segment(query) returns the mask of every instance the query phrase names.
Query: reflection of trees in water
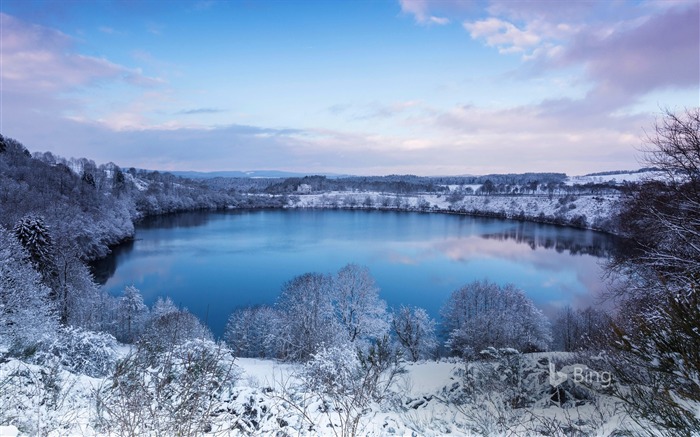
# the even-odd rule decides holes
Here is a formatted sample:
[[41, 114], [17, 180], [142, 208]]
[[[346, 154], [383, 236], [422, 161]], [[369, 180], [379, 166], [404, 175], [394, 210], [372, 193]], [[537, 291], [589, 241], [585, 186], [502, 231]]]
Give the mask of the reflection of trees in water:
[[112, 252], [107, 256], [101, 259], [96, 260], [90, 263], [89, 267], [96, 283], [102, 285], [106, 283], [108, 279], [114, 275], [118, 264], [118, 259], [123, 256], [125, 256], [132, 252], [134, 247], [134, 240], [129, 240], [111, 248]]
[[[196, 227], [205, 225], [210, 221], [214, 213], [209, 210], [204, 211], [198, 211], [179, 213], [166, 214], [147, 217], [138, 222], [137, 228], [144, 229], [163, 229], [186, 228]], [[129, 240], [118, 245], [111, 247], [112, 251], [108, 256], [94, 261], [89, 264], [90, 269], [96, 283], [103, 286], [115, 273], [120, 258], [129, 254], [134, 248], [134, 240]], [[247, 214], [251, 211], [241, 210], [243, 211], [228, 212], [228, 214]]]
[[194, 211], [196, 212], [176, 213], [147, 217], [141, 220], [137, 225], [138, 228], [147, 229], [151, 229], [155, 228], [160, 229], [185, 228], [195, 227], [204, 225], [208, 222], [212, 215], [212, 211]]
[[552, 249], [560, 253], [567, 251], [572, 255], [584, 254], [604, 258], [613, 255], [618, 245], [618, 239], [613, 236], [593, 231], [586, 231], [563, 228], [556, 228], [533, 223], [521, 222], [515, 226], [501, 231], [482, 235], [486, 239], [493, 239], [502, 241], [511, 240], [521, 244], [527, 244], [533, 250], [539, 248]]

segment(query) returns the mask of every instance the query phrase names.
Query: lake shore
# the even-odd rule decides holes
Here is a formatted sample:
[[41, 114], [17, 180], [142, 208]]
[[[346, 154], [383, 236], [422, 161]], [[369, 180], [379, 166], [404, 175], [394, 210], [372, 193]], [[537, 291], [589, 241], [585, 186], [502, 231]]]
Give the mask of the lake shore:
[[608, 194], [598, 195], [469, 195], [458, 201], [449, 201], [446, 195], [434, 194], [400, 195], [389, 193], [367, 192], [330, 192], [290, 196], [286, 208], [351, 209], [382, 210], [416, 212], [433, 212], [536, 222], [594, 230], [615, 234], [614, 212], [619, 208], [620, 196]]

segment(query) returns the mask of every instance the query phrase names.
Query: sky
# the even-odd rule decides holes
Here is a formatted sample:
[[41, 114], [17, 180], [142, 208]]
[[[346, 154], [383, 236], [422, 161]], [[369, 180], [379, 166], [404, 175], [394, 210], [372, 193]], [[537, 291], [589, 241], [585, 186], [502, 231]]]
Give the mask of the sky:
[[217, 0], [0, 0], [0, 134], [17, 139], [32, 151], [48, 151], [64, 157], [86, 157], [100, 163], [161, 170], [283, 170], [307, 173], [451, 175], [553, 171], [576, 175], [606, 170], [635, 169], [643, 166], [640, 146], [663, 112], [700, 106], [700, 0], [571, 0], [355, 0], [351, 1]]

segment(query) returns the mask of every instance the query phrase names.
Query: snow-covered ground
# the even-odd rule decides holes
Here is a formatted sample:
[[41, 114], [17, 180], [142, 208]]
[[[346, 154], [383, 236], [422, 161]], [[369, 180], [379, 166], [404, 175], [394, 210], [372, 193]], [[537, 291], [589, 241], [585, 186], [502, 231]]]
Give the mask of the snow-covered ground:
[[[585, 367], [570, 361], [576, 357], [561, 353], [523, 354], [519, 365], [521, 381], [516, 388], [503, 383], [509, 368], [493, 362], [482, 363], [475, 367], [459, 360], [427, 361], [405, 364], [405, 370], [390, 388], [391, 394], [385, 401], [369, 403], [359, 414], [357, 435], [378, 436], [398, 435], [415, 436], [465, 435], [525, 436], [564, 435], [576, 431], [578, 435], [612, 436], [617, 435], [634, 435], [635, 425], [624, 413], [621, 402], [612, 397], [600, 383], [592, 384], [574, 382], [575, 369]], [[242, 358], [235, 361], [241, 372], [237, 384], [216, 410], [211, 429], [198, 435], [254, 435], [291, 436], [340, 435], [342, 414], [333, 409], [333, 402], [327, 403], [301, 390], [299, 384], [302, 365], [255, 359]], [[109, 378], [93, 378], [57, 369], [26, 364], [13, 358], [0, 364], [0, 436], [29, 435], [58, 436], [90, 436], [103, 435], [96, 423], [99, 407], [95, 400], [95, 393], [101, 387], [115, 383]], [[568, 376], [568, 380], [555, 389], [549, 381], [550, 361], [557, 363], [557, 371]], [[477, 379], [483, 375], [492, 385], [487, 391], [467, 390], [465, 374], [476, 380], [475, 386], [483, 385]], [[523, 393], [524, 404], [513, 406], [509, 396], [515, 388]], [[565, 393], [569, 402], [559, 402], [556, 393]], [[632, 434], [618, 434], [630, 430]], [[161, 435], [155, 429], [152, 435]]]
[[657, 180], [664, 177], [664, 173], [657, 171], [633, 171], [629, 172], [623, 172], [621, 173], [613, 172], [609, 174], [601, 174], [577, 176], [570, 176], [565, 180], [565, 184], [571, 186], [578, 184], [582, 185], [590, 183], [608, 183], [623, 184], [627, 182], [632, 183], [636, 183], [649, 180]]

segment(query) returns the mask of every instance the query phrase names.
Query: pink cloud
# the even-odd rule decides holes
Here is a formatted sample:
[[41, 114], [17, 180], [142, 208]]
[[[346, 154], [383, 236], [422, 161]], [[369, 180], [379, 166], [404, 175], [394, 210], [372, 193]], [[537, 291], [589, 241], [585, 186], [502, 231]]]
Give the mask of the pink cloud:
[[599, 36], [590, 30], [579, 34], [557, 59], [552, 60], [555, 66], [583, 63], [588, 76], [599, 84], [600, 92], [610, 89], [617, 89], [632, 95], [642, 94], [657, 89], [669, 87], [682, 87], [697, 86], [700, 81], [700, 4], [694, 3], [689, 7], [669, 9], [660, 14], [651, 16], [639, 25], [614, 31], [604, 36]]
[[13, 92], [36, 93], [60, 93], [91, 85], [105, 80], [120, 81], [139, 86], [153, 86], [161, 81], [144, 76], [140, 71], [115, 64], [105, 59], [82, 55], [73, 51], [75, 40], [65, 34], [53, 29], [26, 23], [6, 14], [0, 13], [0, 23], [2, 43], [2, 51], [0, 55], [3, 64], [2, 78], [5, 89], [11, 88]]

